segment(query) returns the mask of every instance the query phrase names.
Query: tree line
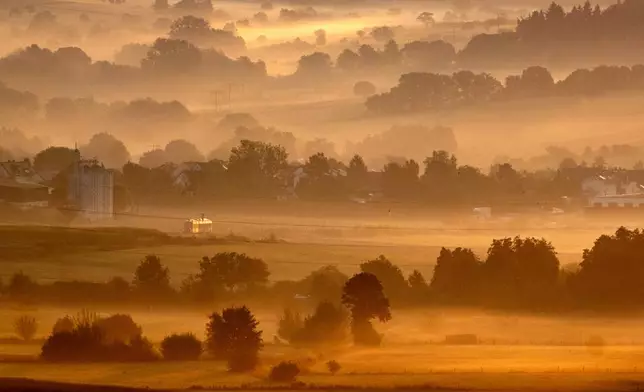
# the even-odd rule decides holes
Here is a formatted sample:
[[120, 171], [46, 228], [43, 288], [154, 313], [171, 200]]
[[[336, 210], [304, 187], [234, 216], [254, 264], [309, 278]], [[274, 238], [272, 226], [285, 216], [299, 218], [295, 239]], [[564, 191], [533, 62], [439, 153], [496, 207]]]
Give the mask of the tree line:
[[[493, 240], [485, 255], [479, 255], [469, 248], [442, 249], [436, 260], [431, 278], [426, 278], [416, 270], [407, 275], [392, 261], [383, 256], [360, 263], [358, 276], [369, 275], [360, 286], [373, 287], [382, 286], [383, 294], [394, 308], [437, 306], [459, 306], [526, 311], [566, 312], [576, 310], [612, 311], [642, 308], [643, 301], [644, 274], [641, 267], [644, 250], [644, 232], [621, 227], [614, 234], [598, 236], [592, 247], [583, 252], [581, 264], [575, 268], [562, 268], [553, 245], [543, 238], [503, 238]], [[38, 283], [23, 273], [14, 274], [2, 288], [3, 299], [14, 302], [68, 304], [96, 303], [151, 304], [158, 306], [209, 306], [216, 303], [254, 303], [294, 309], [316, 307], [323, 302], [337, 306], [360, 294], [347, 293], [347, 285], [351, 280], [334, 265], [321, 267], [299, 281], [269, 281], [270, 272], [266, 261], [230, 251], [203, 258], [198, 264], [198, 271], [187, 277], [178, 285], [171, 285], [171, 273], [158, 256], [148, 255], [137, 267], [131, 282], [119, 277], [104, 283], [76, 281], [56, 282], [49, 284]], [[295, 314], [284, 315], [292, 324], [282, 336], [286, 340], [300, 343], [319, 333], [314, 320], [299, 320]], [[369, 308], [356, 307], [355, 314], [370, 318], [376, 317], [386, 321], [387, 313], [369, 313]], [[342, 325], [342, 316], [328, 307], [319, 310]], [[371, 307], [385, 302], [370, 293]], [[364, 323], [354, 328], [369, 328]], [[311, 329], [301, 330], [309, 323]]]
[[[583, 181], [599, 175], [610, 175], [624, 182], [644, 182], [644, 173], [638, 165], [632, 170], [609, 167], [602, 155], [596, 155], [602, 152], [613, 158], [616, 153], [635, 159], [637, 150], [616, 146], [581, 155], [594, 158], [592, 163], [576, 162], [573, 154], [565, 150], [549, 151], [553, 156], [549, 158], [560, 162], [557, 168], [529, 171], [514, 167], [509, 158], [492, 165], [488, 172], [473, 166], [459, 164], [457, 157], [444, 150], [436, 150], [421, 161], [400, 157], [389, 157], [380, 168], [369, 167], [361, 155], [355, 155], [346, 162], [320, 152], [314, 153], [303, 162], [293, 162], [284, 146], [243, 139], [229, 151], [228, 158], [206, 160], [192, 143], [179, 139], [168, 144], [164, 150], [155, 150], [143, 155], [138, 164], [130, 161], [128, 152], [123, 143], [106, 134], [98, 134], [86, 145], [80, 147], [83, 156], [104, 159], [112, 168], [114, 163], [127, 161], [120, 170], [115, 172], [117, 207], [122, 210], [153, 197], [156, 201], [161, 197], [171, 200], [188, 197], [204, 200], [235, 198], [297, 198], [306, 200], [346, 201], [356, 199], [376, 202], [383, 201], [409, 202], [437, 206], [468, 207], [486, 205], [499, 206], [511, 203], [540, 203], [545, 207], [563, 207], [562, 197], [567, 197], [571, 204], [565, 207], [579, 208], [587, 203], [582, 188]], [[69, 168], [78, 155], [74, 150], [63, 147], [50, 147], [35, 155], [34, 166], [37, 171], [59, 173], [52, 181], [53, 191], [50, 206], [65, 205]], [[438, 137], [445, 132], [440, 128], [429, 133], [437, 136], [433, 143], [439, 143]], [[368, 140], [359, 148], [369, 148], [372, 141]], [[451, 137], [445, 137], [445, 143], [450, 144]]]
[[470, 71], [460, 71], [451, 75], [428, 73], [409, 73], [401, 76], [397, 85], [391, 88], [389, 92], [374, 95], [366, 99], [365, 105], [370, 112], [383, 114], [425, 111], [433, 111], [495, 101], [507, 101], [534, 98], [549, 98], [558, 96], [593, 97], [613, 92], [626, 91], [639, 91], [644, 89], [644, 66], [636, 65], [632, 67], [620, 66], [600, 66], [593, 69], [578, 69], [556, 83], [549, 71], [543, 67], [535, 66], [527, 68], [519, 75], [508, 76], [503, 84], [487, 73], [476, 74]]

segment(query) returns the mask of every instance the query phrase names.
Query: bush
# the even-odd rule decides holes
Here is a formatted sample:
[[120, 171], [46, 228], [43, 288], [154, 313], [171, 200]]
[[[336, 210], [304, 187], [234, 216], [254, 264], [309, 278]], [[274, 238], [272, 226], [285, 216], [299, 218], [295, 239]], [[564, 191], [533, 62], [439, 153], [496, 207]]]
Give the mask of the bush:
[[37, 331], [37, 322], [35, 318], [31, 316], [24, 315], [17, 318], [14, 324], [14, 329], [17, 335], [22, 339], [26, 341], [29, 341], [33, 339]]
[[202, 350], [202, 344], [192, 333], [186, 333], [184, 334], [175, 334], [165, 337], [161, 344], [161, 352], [164, 359], [177, 361], [186, 360], [197, 360], [201, 354]]
[[273, 382], [291, 383], [295, 381], [297, 376], [300, 372], [299, 368], [296, 363], [290, 362], [281, 362], [277, 365], [272, 368], [269, 375], [269, 380]]
[[354, 86], [353, 91], [356, 96], [365, 97], [371, 96], [375, 94], [376, 92], [376, 87], [371, 82], [365, 81], [358, 81]]
[[116, 314], [109, 317], [98, 319], [95, 325], [100, 329], [104, 343], [109, 344], [117, 342], [128, 343], [134, 339], [141, 336], [142, 331], [141, 327], [134, 322], [130, 315], [123, 314]]
[[72, 332], [74, 329], [74, 322], [71, 317], [67, 316], [64, 317], [59, 319], [58, 319], [52, 328], [52, 334], [54, 334], [64, 332]]
[[303, 326], [303, 322], [301, 317], [299, 313], [291, 311], [290, 309], [285, 309], [282, 317], [279, 322], [278, 329], [278, 336], [283, 339], [287, 341], [291, 342], [293, 338], [296, 334]]
[[[149, 361], [158, 359], [158, 355], [149, 341], [141, 336], [141, 329], [126, 315], [117, 315], [104, 319], [99, 319], [94, 312], [82, 311], [73, 320], [68, 317], [58, 320], [51, 335], [44, 343], [41, 350], [41, 358], [47, 361], [58, 362], [86, 362], [109, 361], [125, 362], [134, 361]], [[112, 335], [106, 339], [106, 331]], [[132, 324], [137, 329], [131, 329]], [[68, 329], [71, 322], [71, 330]]]
[[340, 371], [341, 370], [341, 366], [337, 361], [333, 360], [329, 361], [328, 361], [326, 365], [330, 373], [334, 375]]

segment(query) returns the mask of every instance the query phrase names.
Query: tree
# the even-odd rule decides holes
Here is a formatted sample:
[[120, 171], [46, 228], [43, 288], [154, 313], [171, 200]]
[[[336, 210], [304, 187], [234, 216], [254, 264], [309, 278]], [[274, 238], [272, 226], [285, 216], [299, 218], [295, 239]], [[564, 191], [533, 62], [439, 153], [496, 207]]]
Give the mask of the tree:
[[488, 255], [483, 267], [483, 277], [485, 295], [492, 305], [497, 306], [521, 307], [531, 309], [539, 309], [553, 305], [559, 279], [559, 261], [552, 245], [544, 239], [514, 237], [514, 239], [508, 238], [493, 241], [488, 251]]
[[299, 59], [296, 74], [302, 76], [309, 78], [313, 78], [326, 77], [330, 75], [332, 68], [332, 64], [330, 56], [328, 54], [320, 52], [316, 52], [309, 55], [304, 55]]
[[144, 168], [150, 169], [154, 169], [159, 167], [171, 161], [168, 155], [165, 150], [159, 149], [155, 149], [144, 153], [139, 159], [139, 165]]
[[525, 69], [520, 76], [509, 76], [506, 80], [506, 87], [504, 92], [507, 96], [514, 97], [537, 97], [548, 96], [553, 93], [555, 85], [553, 77], [547, 69], [539, 66], [534, 66]]
[[331, 374], [335, 375], [336, 374], [341, 370], [341, 366], [337, 361], [333, 360], [327, 362], [327, 368]]
[[161, 11], [169, 9], [169, 4], [168, 0], [155, 0], [154, 4], [153, 5], [153, 9], [156, 11]]
[[427, 28], [434, 25], [435, 23], [434, 14], [426, 11], [421, 13], [417, 16], [416, 20], [423, 24]]
[[415, 270], [408, 276], [407, 283], [409, 287], [409, 291], [411, 298], [411, 300], [417, 303], [423, 303], [428, 299], [429, 295], [429, 285], [419, 270]]
[[441, 70], [450, 69], [453, 63], [456, 59], [456, 50], [452, 44], [441, 40], [429, 42], [427, 41], [413, 41], [405, 44], [401, 50], [404, 62], [410, 66], [415, 70]]
[[115, 314], [106, 318], [99, 318], [94, 324], [100, 331], [102, 339], [105, 344], [123, 343], [127, 344], [141, 337], [142, 333], [142, 327], [135, 323], [131, 316], [126, 314]]
[[117, 139], [113, 135], [106, 133], [94, 134], [87, 145], [81, 147], [80, 150], [84, 157], [97, 159], [99, 161], [109, 168], [119, 169], [123, 167], [131, 158], [130, 154], [123, 142]]
[[269, 374], [269, 380], [273, 382], [290, 383], [294, 382], [297, 376], [300, 372], [300, 370], [296, 363], [292, 362], [281, 362], [272, 368]]
[[371, 96], [372, 95], [376, 93], [376, 87], [371, 82], [365, 81], [358, 81], [354, 86], [353, 91], [356, 96], [365, 97]]
[[60, 333], [65, 332], [72, 332], [74, 328], [74, 322], [72, 318], [68, 316], [64, 316], [66, 317], [60, 318], [57, 320], [52, 328], [52, 334]]
[[439, 302], [448, 304], [461, 305], [471, 305], [479, 298], [482, 273], [482, 263], [471, 249], [463, 248], [460, 247], [453, 250], [442, 248], [436, 262], [430, 286], [433, 295]]
[[194, 144], [182, 139], [178, 139], [169, 142], [165, 148], [165, 153], [168, 160], [173, 163], [196, 162], [204, 161], [204, 157]]
[[221, 252], [210, 258], [204, 257], [199, 263], [199, 272], [184, 283], [183, 290], [191, 292], [199, 299], [203, 301], [210, 301], [224, 297], [238, 296], [255, 292], [267, 284], [269, 275], [268, 266], [262, 259], [254, 258], [235, 252]]
[[170, 283], [169, 269], [162, 264], [160, 258], [155, 255], [147, 255], [136, 269], [133, 281], [133, 287], [139, 294], [150, 299], [159, 299], [167, 296], [172, 290]]
[[14, 323], [14, 330], [17, 335], [25, 341], [31, 341], [34, 337], [37, 331], [38, 325], [37, 320], [31, 316], [24, 315], [17, 318]]
[[351, 326], [355, 344], [378, 345], [382, 339], [373, 328], [370, 321], [374, 318], [378, 318], [381, 322], [388, 322], [391, 318], [389, 301], [385, 294], [382, 286], [376, 275], [364, 272], [360, 272], [348, 280], [344, 287], [342, 297], [342, 303], [350, 309], [352, 319]]
[[361, 58], [358, 54], [353, 51], [349, 49], [344, 49], [338, 56], [336, 63], [336, 67], [344, 71], [355, 71], [362, 67], [362, 62]]
[[335, 266], [329, 265], [320, 268], [312, 272], [302, 282], [305, 291], [313, 303], [320, 303], [324, 302], [339, 303], [344, 285], [348, 279], [346, 275], [340, 271]]
[[327, 35], [325, 30], [323, 29], [319, 29], [314, 32], [316, 38], [315, 42], [317, 46], [322, 46], [326, 45], [327, 41]]
[[278, 329], [277, 333], [279, 337], [287, 341], [291, 342], [296, 334], [303, 326], [303, 321], [299, 313], [295, 312], [290, 309], [286, 308], [280, 320], [278, 325]]
[[283, 169], [287, 167], [287, 159], [288, 155], [283, 147], [267, 143], [257, 142], [246, 140], [242, 140], [239, 146], [232, 149], [228, 162], [228, 173], [232, 182], [237, 186], [238, 191], [245, 193], [264, 196], [275, 195], [280, 187], [280, 183], [278, 175]]
[[305, 318], [301, 328], [294, 333], [291, 340], [292, 344], [305, 346], [316, 345], [328, 346], [330, 344], [336, 344], [343, 343], [346, 338], [347, 317], [342, 308], [330, 302], [321, 302], [316, 308], [315, 312], [311, 315]]
[[382, 285], [386, 297], [393, 301], [400, 302], [406, 299], [408, 292], [408, 286], [405, 278], [400, 268], [395, 265], [382, 254], [378, 258], [365, 262], [360, 265], [361, 272], [368, 273], [374, 275]]
[[404, 163], [390, 162], [384, 166], [382, 174], [382, 186], [384, 194], [389, 197], [400, 199], [412, 199], [418, 197], [419, 185], [419, 166], [417, 162], [413, 160], [408, 160]]
[[38, 171], [45, 171], [60, 172], [65, 170], [80, 158], [78, 152], [72, 149], [64, 147], [50, 147], [36, 154], [34, 161], [34, 168]]
[[639, 229], [631, 230], [621, 226], [613, 235], [603, 235], [597, 238], [591, 248], [584, 250], [578, 274], [574, 278], [571, 283], [571, 287], [576, 298], [582, 306], [609, 309], [626, 309], [639, 307], [644, 296], [644, 273], [642, 261], [644, 253], [644, 233]]
[[202, 350], [202, 344], [200, 340], [195, 337], [193, 333], [185, 333], [183, 334], [173, 334], [165, 337], [161, 343], [161, 352], [164, 359], [172, 361], [192, 361], [196, 360], [200, 357]]
[[224, 309], [221, 314], [216, 312], [212, 314], [206, 327], [206, 348], [214, 357], [226, 360], [231, 371], [246, 371], [254, 369], [257, 364], [259, 352], [262, 348], [262, 331], [257, 330], [258, 322], [248, 308], [244, 306]]
[[351, 185], [352, 189], [356, 190], [360, 190], [367, 185], [368, 177], [368, 169], [363, 158], [359, 154], [354, 155], [349, 164], [347, 171], [347, 178]]
[[198, 45], [210, 40], [212, 36], [213, 30], [210, 24], [206, 19], [197, 17], [191, 15], [187, 15], [175, 20], [170, 27], [169, 37], [172, 39], [188, 41]]
[[141, 64], [142, 68], [153, 71], [172, 74], [189, 72], [197, 68], [201, 64], [202, 58], [202, 54], [197, 47], [185, 40], [158, 38], [148, 52], [145, 59], [142, 60]]
[[386, 26], [379, 26], [381, 27], [377, 27], [373, 28], [370, 34], [376, 41], [383, 42], [387, 42], [393, 39], [395, 35], [393, 30], [390, 27]]

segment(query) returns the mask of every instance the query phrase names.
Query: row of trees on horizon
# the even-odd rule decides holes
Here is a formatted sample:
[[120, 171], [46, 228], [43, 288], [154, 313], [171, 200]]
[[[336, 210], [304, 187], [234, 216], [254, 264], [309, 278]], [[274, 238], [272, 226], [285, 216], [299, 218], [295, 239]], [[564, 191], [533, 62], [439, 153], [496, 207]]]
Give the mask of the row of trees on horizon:
[[[620, 228], [612, 235], [602, 235], [585, 251], [580, 265], [562, 267], [553, 246], [544, 239], [515, 237], [493, 240], [484, 258], [468, 248], [442, 249], [435, 263], [433, 273], [428, 281], [418, 269], [406, 276], [395, 263], [383, 256], [361, 263], [359, 273], [374, 276], [394, 309], [409, 307], [448, 306], [477, 307], [523, 311], [569, 312], [579, 310], [614, 311], [641, 309], [644, 302], [644, 274], [641, 267], [644, 250], [644, 235], [643, 231]], [[137, 267], [131, 283], [119, 276], [106, 283], [79, 281], [60, 281], [47, 284], [39, 283], [22, 273], [14, 274], [2, 289], [4, 300], [14, 302], [64, 304], [100, 303], [169, 306], [207, 306], [217, 303], [255, 303], [264, 306], [281, 306], [307, 309], [323, 302], [339, 305], [343, 290], [350, 279], [333, 264], [318, 269], [298, 281], [269, 281], [270, 271], [266, 261], [243, 254], [229, 252], [203, 258], [198, 264], [198, 271], [183, 279], [178, 290], [172, 285], [170, 272], [159, 256], [149, 255]]]

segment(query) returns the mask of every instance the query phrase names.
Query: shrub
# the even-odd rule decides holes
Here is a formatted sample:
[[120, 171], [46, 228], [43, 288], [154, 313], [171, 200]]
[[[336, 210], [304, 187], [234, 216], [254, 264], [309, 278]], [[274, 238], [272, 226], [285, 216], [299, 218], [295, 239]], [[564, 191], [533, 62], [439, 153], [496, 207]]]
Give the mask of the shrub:
[[340, 371], [341, 370], [341, 366], [337, 361], [333, 360], [329, 361], [328, 361], [326, 365], [330, 373], [334, 375]]
[[116, 314], [109, 317], [98, 319], [95, 324], [100, 329], [104, 343], [111, 344], [117, 342], [128, 343], [134, 339], [141, 336], [142, 331], [141, 327], [134, 322], [130, 315], [122, 314]]
[[329, 302], [322, 302], [317, 307], [314, 314], [305, 318], [302, 327], [292, 335], [291, 342], [297, 345], [338, 344], [344, 342], [346, 339], [347, 316], [342, 308]]
[[290, 342], [296, 334], [303, 326], [303, 322], [300, 314], [289, 309], [285, 309], [282, 317], [279, 322], [278, 329], [278, 336], [283, 339]]
[[376, 92], [376, 87], [371, 83], [367, 81], [358, 81], [354, 86], [353, 91], [356, 96], [365, 97], [367, 97], [375, 94]]
[[187, 333], [183, 334], [175, 334], [165, 337], [161, 344], [161, 352], [164, 359], [169, 360], [197, 360], [201, 354], [202, 350], [202, 344], [192, 333]]
[[35, 318], [31, 316], [24, 315], [17, 318], [14, 324], [14, 329], [17, 335], [22, 339], [26, 341], [29, 341], [33, 339], [37, 331], [37, 322]]
[[269, 375], [269, 380], [273, 382], [279, 382], [290, 383], [294, 382], [297, 376], [300, 372], [299, 368], [296, 363], [290, 362], [281, 362], [277, 365], [272, 368]]
[[[158, 355], [149, 341], [141, 336], [141, 329], [127, 315], [118, 315], [104, 319], [99, 319], [96, 314], [86, 311], [82, 311], [73, 319], [66, 317], [58, 320], [51, 335], [44, 343], [41, 350], [41, 358], [47, 361], [58, 362], [77, 362], [116, 361], [120, 362], [139, 361], [149, 361], [158, 359]], [[137, 326], [136, 334], [128, 333], [127, 339], [121, 338], [126, 335], [123, 331], [132, 332], [132, 328], [120, 328], [131, 324]], [[110, 338], [106, 339], [105, 330], [113, 334]], [[70, 322], [72, 327], [69, 331]], [[115, 329], [114, 325], [120, 327]]]
[[52, 328], [52, 334], [54, 334], [64, 332], [72, 332], [74, 328], [74, 322], [71, 317], [67, 316], [64, 317], [59, 319], [58, 319]]

